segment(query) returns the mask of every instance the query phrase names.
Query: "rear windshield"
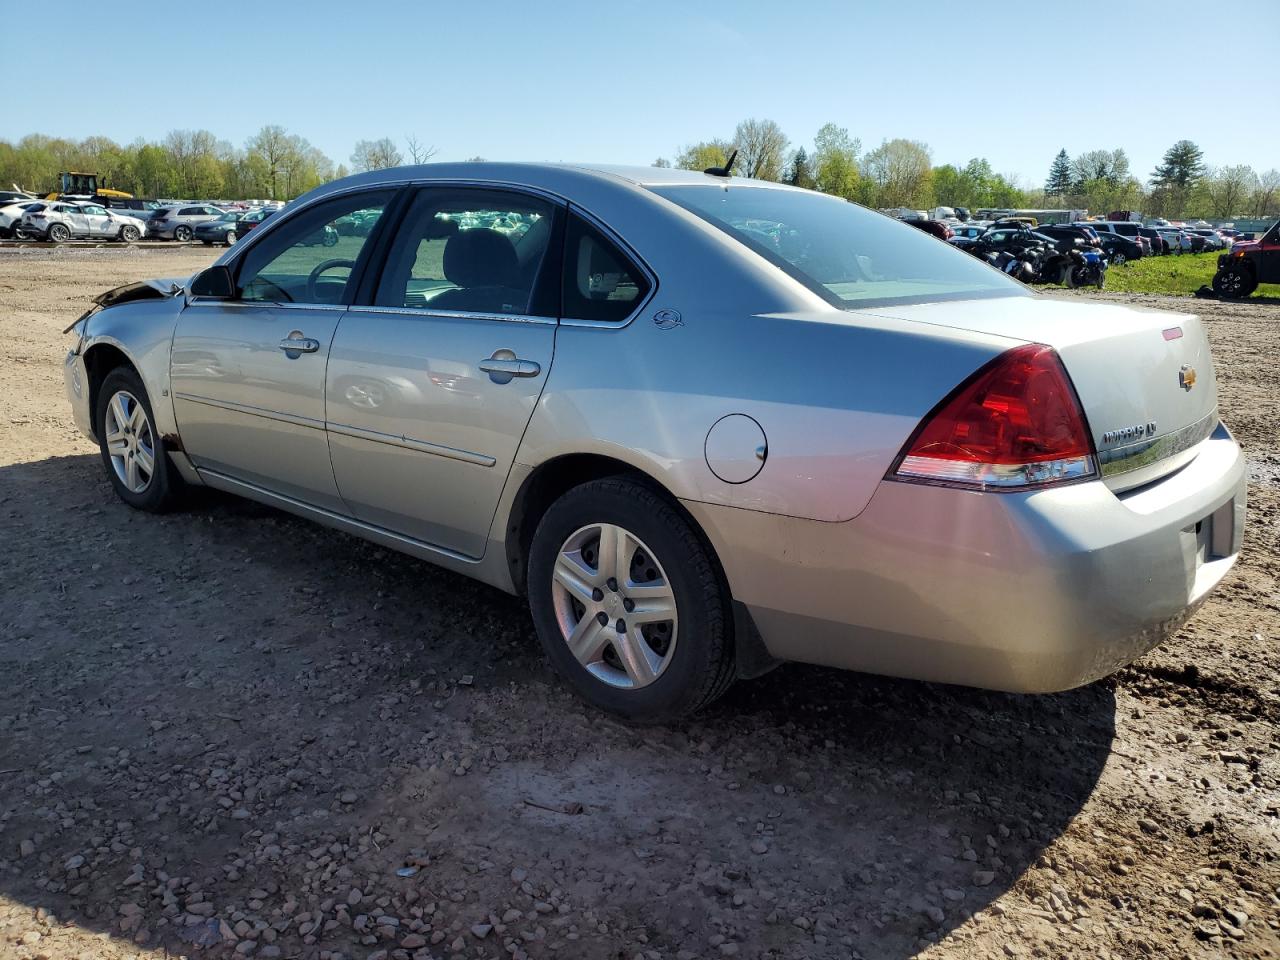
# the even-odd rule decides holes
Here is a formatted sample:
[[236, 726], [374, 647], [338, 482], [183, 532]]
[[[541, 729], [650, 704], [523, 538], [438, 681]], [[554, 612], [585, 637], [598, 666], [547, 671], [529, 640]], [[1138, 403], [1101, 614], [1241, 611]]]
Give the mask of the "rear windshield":
[[964, 252], [913, 227], [844, 200], [812, 192], [750, 186], [710, 185], [662, 186], [651, 189], [732, 236], [837, 307], [857, 307], [1025, 295], [1024, 287]]

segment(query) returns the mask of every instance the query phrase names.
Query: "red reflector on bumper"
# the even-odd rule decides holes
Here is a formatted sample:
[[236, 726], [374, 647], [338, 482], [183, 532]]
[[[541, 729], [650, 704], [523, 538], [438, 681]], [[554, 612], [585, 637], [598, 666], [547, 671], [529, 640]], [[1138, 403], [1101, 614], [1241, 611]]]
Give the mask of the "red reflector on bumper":
[[1172, 328], [1167, 328], [1162, 331], [1163, 338], [1167, 341], [1170, 341], [1181, 338], [1183, 334], [1181, 327], [1170, 327]]

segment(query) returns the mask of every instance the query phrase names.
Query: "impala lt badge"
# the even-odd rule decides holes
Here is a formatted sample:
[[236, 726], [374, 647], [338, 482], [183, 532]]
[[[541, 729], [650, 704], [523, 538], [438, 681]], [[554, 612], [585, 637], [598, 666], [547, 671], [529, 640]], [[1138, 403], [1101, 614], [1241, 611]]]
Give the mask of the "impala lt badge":
[[1103, 446], [1122, 441], [1135, 441], [1153, 437], [1156, 433], [1157, 426], [1155, 421], [1148, 422], [1105, 432], [1102, 436], [1101, 441]]
[[1184, 365], [1180, 368], [1179, 375], [1179, 384], [1184, 390], [1189, 391], [1193, 388], [1196, 382], [1196, 372], [1193, 366], [1188, 365]]

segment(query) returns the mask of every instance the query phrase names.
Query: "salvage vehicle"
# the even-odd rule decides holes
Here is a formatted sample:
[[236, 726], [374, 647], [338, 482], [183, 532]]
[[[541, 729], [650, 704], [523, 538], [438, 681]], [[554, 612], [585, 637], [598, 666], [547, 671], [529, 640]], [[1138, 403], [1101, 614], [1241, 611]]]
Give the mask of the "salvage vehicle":
[[0, 205], [0, 238], [20, 238], [16, 228], [20, 227], [21, 218], [27, 210], [32, 209], [38, 205], [43, 206], [45, 201], [26, 199]]
[[1242, 299], [1252, 294], [1260, 283], [1280, 284], [1280, 221], [1276, 221], [1260, 240], [1236, 240], [1228, 253], [1219, 255], [1216, 274], [1212, 281], [1212, 289], [1221, 297], [1228, 299]]
[[146, 231], [146, 224], [137, 218], [117, 213], [92, 202], [45, 201], [31, 206], [24, 212], [18, 226], [22, 234], [58, 243], [74, 239], [108, 239], [131, 243], [141, 238]]
[[240, 227], [240, 221], [246, 215], [238, 212], [229, 212], [214, 220], [204, 221], [195, 225], [193, 229], [193, 238], [202, 242], [207, 246], [215, 243], [230, 246], [235, 244], [241, 234]]
[[[1244, 457], [1221, 420], [1206, 330], [1197, 316], [1042, 296], [948, 245], [858, 205], [807, 190], [730, 176], [731, 162], [707, 172], [501, 163], [437, 164], [363, 173], [315, 188], [192, 277], [130, 284], [104, 294], [72, 326], [64, 380], [76, 425], [98, 443], [107, 479], [123, 502], [145, 512], [172, 509], [190, 485], [207, 485], [287, 510], [528, 598], [536, 632], [554, 669], [588, 702], [636, 722], [665, 722], [709, 704], [737, 678], [757, 676], [785, 660], [1018, 692], [1063, 690], [1107, 675], [1167, 638], [1199, 606], [1237, 560], [1245, 516]], [[375, 221], [367, 238], [343, 237], [340, 257], [309, 242], [323, 227], [358, 211]], [[461, 219], [477, 209], [530, 225], [516, 237]]]
[[219, 219], [225, 212], [209, 204], [179, 204], [157, 210], [148, 222], [150, 236], [184, 242], [192, 241], [194, 234], [194, 227], [201, 223]]

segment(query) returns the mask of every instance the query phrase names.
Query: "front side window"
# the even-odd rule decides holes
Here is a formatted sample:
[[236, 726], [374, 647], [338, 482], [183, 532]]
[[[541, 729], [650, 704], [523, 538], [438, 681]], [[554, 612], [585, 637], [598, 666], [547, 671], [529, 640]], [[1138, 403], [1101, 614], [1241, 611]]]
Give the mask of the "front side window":
[[84, 214], [105, 216], [107, 213], [106, 209], [100, 206], [88, 205], [84, 205], [81, 209]]
[[[556, 315], [554, 283], [549, 297], [543, 268], [553, 245], [556, 207], [545, 199], [512, 191], [453, 187], [430, 187], [420, 190], [408, 212], [389, 255], [375, 299], [376, 305], [496, 315]], [[342, 231], [357, 235], [367, 228], [361, 219], [339, 224]]]
[[349, 281], [370, 236], [340, 236], [332, 222], [357, 210], [375, 222], [380, 218], [393, 193], [385, 190], [342, 197], [320, 203], [302, 210], [250, 248], [240, 262], [237, 277], [239, 300], [263, 302], [339, 304], [347, 302]]
[[599, 230], [577, 214], [572, 214], [566, 230], [563, 287], [563, 314], [566, 318], [612, 322], [626, 320], [648, 293], [650, 286], [648, 279], [624, 252]]
[[1021, 285], [950, 245], [938, 244], [926, 233], [844, 200], [807, 191], [736, 185], [657, 186], [652, 190], [727, 233], [833, 305], [848, 308], [877, 305], [1028, 295]]

